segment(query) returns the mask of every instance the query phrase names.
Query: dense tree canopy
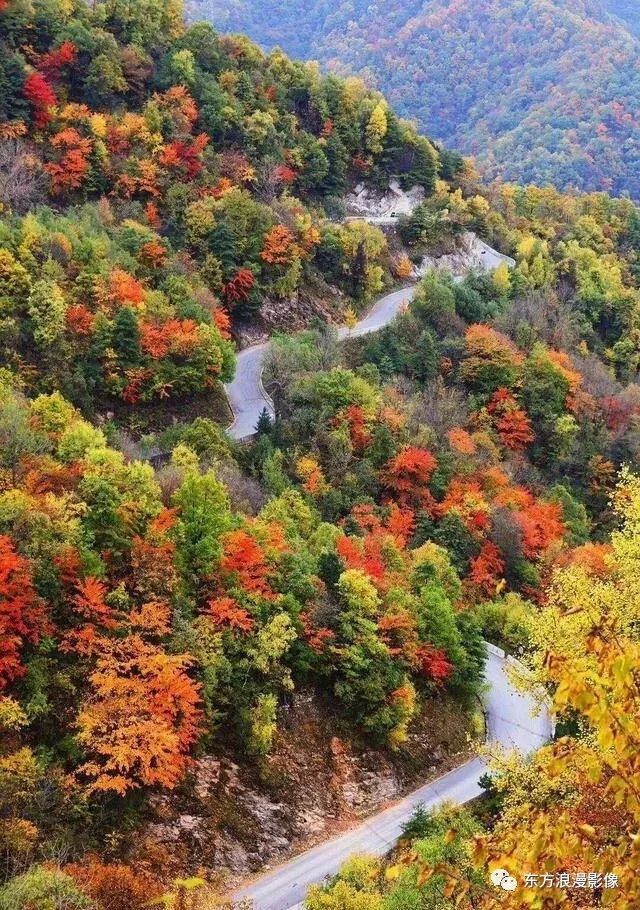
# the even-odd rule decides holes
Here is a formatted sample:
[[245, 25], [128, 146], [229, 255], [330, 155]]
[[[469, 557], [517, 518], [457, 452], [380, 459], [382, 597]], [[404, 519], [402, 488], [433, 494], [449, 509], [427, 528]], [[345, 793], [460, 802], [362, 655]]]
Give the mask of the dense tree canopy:
[[205, 24], [185, 28], [177, 4], [137, 3], [125, 12], [116, 4], [33, 6], [14, 2], [0, 9], [0, 49], [5, 72], [0, 87], [0, 233], [1, 347], [3, 360], [20, 373], [30, 391], [58, 389], [88, 411], [99, 398], [132, 406], [198, 395], [231, 378], [233, 366], [229, 332], [232, 321], [258, 310], [265, 299], [277, 303], [304, 289], [308, 275], [331, 264], [325, 275], [358, 300], [366, 300], [382, 288], [389, 266], [384, 235], [369, 225], [330, 225], [317, 204], [337, 199], [356, 178], [386, 184], [391, 175], [433, 189], [437, 152], [360, 82], [321, 78], [312, 66], [294, 63], [278, 52], [265, 57], [245, 39], [222, 38]]
[[[639, 327], [640, 215], [631, 199], [480, 182], [471, 162], [432, 145], [359, 79], [320, 75], [316, 65], [292, 62], [278, 49], [265, 55], [244, 36], [221, 36], [205, 23], [187, 27], [175, 0], [130, 3], [0, 0], [0, 857], [0, 907], [141, 910], [153, 899], [184, 907], [199, 878], [169, 882], [157, 856], [132, 864], [131, 853], [152, 805], [171, 816], [208, 760], [221, 758], [284, 791], [275, 762], [296, 693], [328, 713], [344, 735], [393, 761], [407, 754], [422, 717], [454, 702], [470, 728], [481, 690], [486, 638], [521, 655], [554, 696], [569, 737], [540, 754], [545, 800], [558, 767], [573, 803], [521, 802], [521, 767], [502, 769], [489, 785], [495, 812], [485, 838], [487, 854], [507, 864], [538, 850], [561, 861], [556, 819], [564, 817], [580, 852], [596, 843], [604, 869], [614, 849], [630, 851], [632, 740], [613, 736], [587, 688], [633, 716], [634, 592], [637, 482], [630, 470], [640, 459]], [[445, 872], [429, 877], [422, 865], [455, 863], [474, 886], [472, 838], [487, 819], [447, 810], [441, 816], [417, 815], [409, 832], [420, 858], [401, 870], [368, 859], [348, 864], [335, 881], [309, 894], [309, 908], [447, 908]], [[263, 377], [274, 398], [275, 418], [262, 414], [255, 439], [241, 447], [227, 436], [221, 385], [234, 375], [234, 338], [304, 321], [304, 332], [273, 335]], [[409, 189], [419, 184], [421, 203], [392, 230], [345, 216], [344, 196], [358, 185], [385, 191], [392, 177]], [[414, 300], [380, 333], [340, 340], [327, 314], [353, 328], [360, 313], [384, 288], [416, 280]], [[467, 263], [474, 233], [514, 257], [492, 272]], [[604, 835], [593, 819], [593, 807], [606, 791], [619, 801]], [[619, 658], [606, 629], [631, 657]], [[575, 769], [592, 772], [591, 790]], [[549, 835], [532, 843], [529, 828]]]
[[[479, 3], [472, 0], [411, 0], [407, 2], [289, 2], [284, 9], [276, 2], [261, 0], [192, 0], [191, 9], [224, 31], [245, 31], [264, 48], [279, 46], [297, 57], [317, 59], [330, 70], [359, 74], [379, 87], [400, 113], [415, 118], [428, 134], [460, 151], [477, 157], [487, 174], [513, 180], [592, 190], [626, 191], [639, 199], [637, 114], [640, 98], [637, 4], [627, 0], [543, 0], [533, 3], [505, 0]], [[615, 20], [605, 14], [607, 10], [622, 18]]]

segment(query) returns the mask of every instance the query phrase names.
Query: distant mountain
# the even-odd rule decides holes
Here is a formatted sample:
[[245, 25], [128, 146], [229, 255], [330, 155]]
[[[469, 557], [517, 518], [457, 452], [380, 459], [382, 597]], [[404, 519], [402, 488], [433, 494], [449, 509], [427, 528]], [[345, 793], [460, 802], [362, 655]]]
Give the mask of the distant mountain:
[[640, 7], [637, 0], [605, 0], [605, 8], [612, 14], [623, 20], [631, 31], [640, 36]]
[[318, 59], [326, 68], [359, 74], [385, 92], [391, 103], [404, 115], [415, 118], [426, 132], [463, 152], [474, 155], [489, 175], [588, 190], [626, 191], [640, 199], [640, 42], [631, 29], [638, 29], [637, 0], [415, 0], [286, 0], [192, 0], [192, 9], [224, 31], [244, 30], [266, 49], [278, 45], [297, 57]]

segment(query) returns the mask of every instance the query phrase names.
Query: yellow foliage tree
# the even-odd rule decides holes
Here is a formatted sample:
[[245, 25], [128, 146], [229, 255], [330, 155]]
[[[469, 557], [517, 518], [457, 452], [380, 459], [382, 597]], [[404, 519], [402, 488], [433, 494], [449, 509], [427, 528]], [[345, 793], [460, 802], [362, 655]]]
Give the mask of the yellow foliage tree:
[[382, 150], [382, 140], [386, 135], [388, 126], [386, 113], [387, 107], [385, 102], [381, 99], [374, 108], [369, 119], [366, 129], [367, 145], [369, 150], [374, 154], [379, 154]]
[[352, 329], [356, 326], [358, 321], [356, 312], [353, 307], [349, 307], [346, 311], [344, 316], [344, 320], [345, 326], [349, 329], [349, 333], [351, 333]]
[[613, 503], [623, 525], [612, 535], [610, 551], [597, 561], [580, 560], [556, 573], [550, 592], [549, 603], [533, 626], [538, 645], [536, 664], [538, 678], [554, 691], [554, 709], [559, 719], [578, 719], [576, 735], [564, 736], [541, 750], [527, 770], [510, 770], [501, 777], [506, 799], [504, 815], [491, 836], [477, 841], [476, 858], [480, 864], [507, 869], [522, 882], [524, 873], [552, 873], [553, 883], [528, 889], [522, 885], [511, 894], [485, 892], [480, 905], [484, 908], [566, 908], [584, 906], [584, 891], [557, 888], [556, 874], [595, 874], [592, 896], [597, 905], [622, 910], [640, 906], [640, 839], [637, 834], [640, 827], [640, 648], [638, 632], [640, 609], [640, 478], [624, 473]]

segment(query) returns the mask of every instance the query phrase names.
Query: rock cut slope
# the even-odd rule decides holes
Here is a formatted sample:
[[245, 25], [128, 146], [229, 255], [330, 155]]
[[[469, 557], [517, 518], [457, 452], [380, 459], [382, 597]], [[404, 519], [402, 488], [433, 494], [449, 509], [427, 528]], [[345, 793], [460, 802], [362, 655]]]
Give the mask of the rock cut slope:
[[[390, 850], [402, 832], [402, 828], [419, 804], [431, 807], [447, 802], [465, 803], [479, 795], [481, 791], [478, 780], [486, 770], [486, 761], [478, 757], [467, 762], [459, 768], [416, 790], [394, 805], [380, 812], [349, 832], [315, 847], [275, 870], [261, 877], [234, 895], [235, 900], [252, 900], [254, 910], [293, 910], [302, 900], [309, 886], [336, 872], [344, 860], [353, 853], [383, 854]], [[488, 742], [498, 744], [508, 750], [516, 749], [524, 754], [534, 751], [548, 739], [552, 732], [551, 720], [546, 709], [537, 714], [533, 699], [516, 691], [508, 676], [508, 658], [498, 649], [490, 646], [485, 672], [488, 689], [485, 702]]]

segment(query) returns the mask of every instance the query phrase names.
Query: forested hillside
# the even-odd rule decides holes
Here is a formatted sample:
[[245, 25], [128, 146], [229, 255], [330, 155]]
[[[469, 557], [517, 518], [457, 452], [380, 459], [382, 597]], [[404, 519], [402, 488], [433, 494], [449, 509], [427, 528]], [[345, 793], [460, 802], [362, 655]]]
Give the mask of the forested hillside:
[[[194, 0], [190, 8], [225, 31], [245, 31], [267, 49], [280, 44], [288, 53], [319, 60], [325, 68], [360, 74], [380, 88], [398, 111], [417, 120], [423, 131], [452, 147], [475, 156], [488, 176], [590, 190], [626, 191], [640, 198], [638, 177], [640, 86], [639, 69], [640, 47], [627, 28], [608, 19], [603, 4], [594, 0], [538, 0], [532, 3], [500, 0], [478, 3], [471, 0], [413, 0], [407, 3], [329, 3], [325, 1], [280, 4], [250, 0]], [[610, 3], [610, 9], [638, 24], [637, 4]]]
[[[635, 669], [637, 580], [637, 482], [625, 467], [640, 461], [640, 212], [630, 199], [505, 184], [488, 189], [458, 153], [436, 148], [356, 78], [339, 79], [201, 23], [186, 28], [175, 0], [84, 4], [81, 0], [0, 0], [0, 910], [139, 910], [150, 905], [211, 910], [228, 887], [230, 863], [223, 846], [245, 839], [235, 873], [250, 873], [300, 847], [295, 832], [325, 830], [298, 805], [295, 761], [308, 749], [310, 715], [327, 719], [334, 765], [305, 784], [335, 791], [338, 815], [354, 785], [345, 755], [355, 743], [372, 767], [405, 761], [417, 776], [437, 772], [443, 725], [476, 735], [486, 639], [523, 655], [550, 689], [559, 681], [558, 714], [565, 712], [571, 762], [587, 754], [596, 778], [575, 798], [598, 801], [612, 779], [611, 738], [588, 735], [604, 723], [580, 687], [596, 668], [630, 715], [636, 703], [626, 678]], [[234, 373], [236, 343], [246, 331], [293, 328], [292, 312], [305, 331], [273, 333], [263, 379], [274, 399], [275, 421], [263, 414], [254, 439], [241, 446], [230, 440], [223, 385]], [[385, 191], [392, 179], [422, 192], [419, 206], [383, 229], [345, 216], [345, 196], [357, 185]], [[309, 907], [407, 907], [378, 866], [335, 884], [338, 898], [314, 891]], [[460, 251], [472, 231], [514, 258], [515, 265], [458, 276], [428, 269], [418, 284], [414, 267]], [[338, 340], [336, 322], [351, 327], [381, 291], [415, 283], [411, 305], [378, 333]], [[502, 828], [487, 832], [490, 856], [507, 854], [511, 829], [524, 853], [528, 820], [544, 828], [556, 809], [545, 788], [538, 807], [506, 802]], [[273, 833], [254, 791], [240, 804], [240, 774], [258, 781], [282, 820]], [[425, 908], [447, 908], [442, 890], [413, 868], [411, 885]], [[633, 751], [618, 732], [614, 745], [629, 766], [617, 791], [632, 815]], [[459, 874], [472, 862], [467, 839], [486, 819], [460, 821]], [[618, 663], [599, 621], [615, 624], [632, 662]], [[598, 584], [596, 627], [572, 618]], [[552, 639], [568, 663], [544, 661], [542, 647]], [[624, 818], [603, 821], [620, 841], [631, 828]], [[430, 821], [413, 833], [448, 840]], [[593, 822], [587, 810], [575, 814], [580, 831]], [[345, 903], [348, 889], [373, 895]]]
[[638, 7], [634, 0], [606, 0], [605, 4], [607, 11], [624, 21], [631, 30], [636, 34], [640, 34], [640, 16]]
[[[492, 775], [484, 778], [485, 798], [473, 809], [449, 806], [434, 812], [418, 808], [404, 829], [401, 841], [384, 859], [360, 854], [345, 861], [337, 876], [308, 890], [306, 910], [353, 907], [382, 910], [400, 907], [489, 910], [543, 906], [550, 908], [610, 907], [619, 910], [637, 906], [640, 896], [635, 868], [637, 850], [633, 833], [639, 819], [635, 792], [637, 776], [637, 727], [640, 698], [637, 683], [638, 652], [636, 602], [637, 574], [640, 557], [640, 488], [637, 477], [625, 475], [612, 501], [621, 525], [606, 544], [586, 550], [569, 565], [555, 570], [541, 614], [528, 627], [531, 638], [524, 656], [552, 696], [559, 723], [557, 739], [537, 752], [530, 761], [516, 755], [495, 756]], [[513, 877], [507, 894], [491, 886], [487, 870], [505, 870]]]
[[45, 6], [39, 20], [30, 3], [3, 4], [0, 38], [0, 205], [16, 217], [2, 227], [2, 347], [30, 389], [59, 390], [90, 411], [99, 399], [112, 408], [115, 401], [136, 404], [201, 394], [231, 376], [233, 355], [228, 341], [230, 321], [256, 313], [265, 298], [277, 303], [298, 293], [324, 256], [332, 258], [336, 284], [361, 301], [380, 288], [390, 262], [358, 259], [359, 227], [329, 230], [315, 208], [320, 202], [338, 201], [350, 181], [366, 179], [386, 185], [391, 175], [432, 190], [438, 158], [430, 143], [400, 121], [364, 86], [320, 78], [314, 69], [277, 55], [266, 58], [245, 39], [219, 38], [204, 24], [185, 33], [174, 7], [136, 4], [129, 13], [112, 4], [100, 4], [92, 16], [81, 3], [69, 14]]

